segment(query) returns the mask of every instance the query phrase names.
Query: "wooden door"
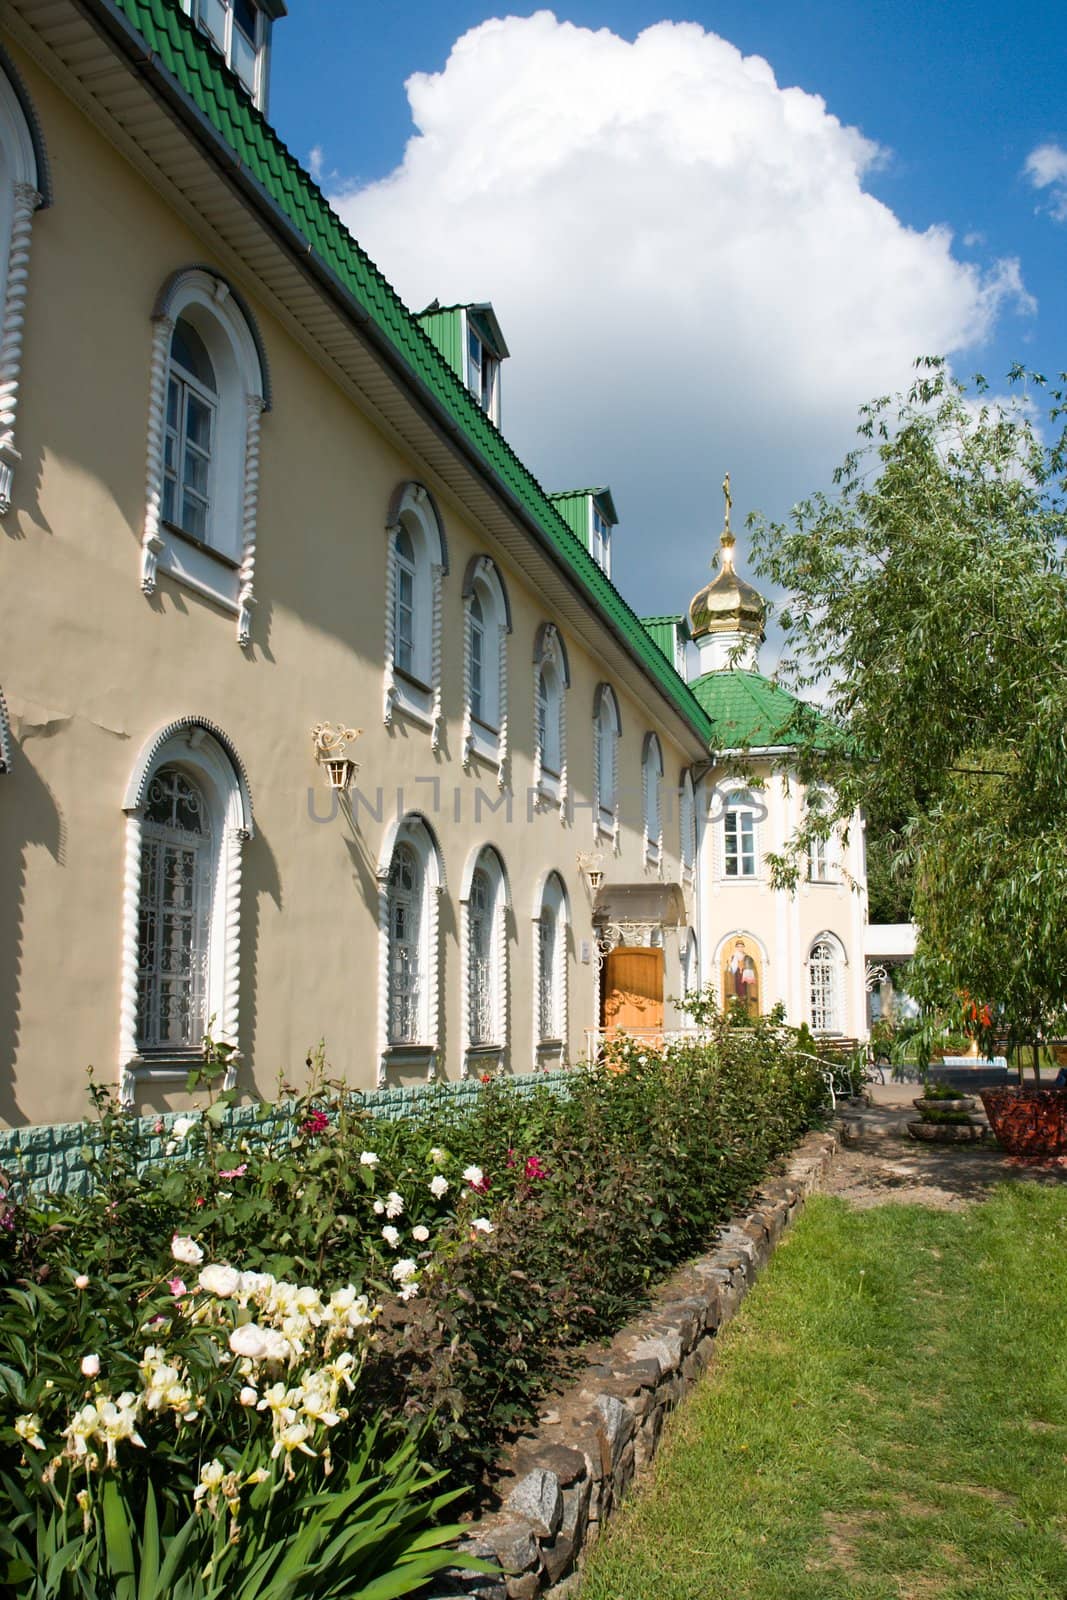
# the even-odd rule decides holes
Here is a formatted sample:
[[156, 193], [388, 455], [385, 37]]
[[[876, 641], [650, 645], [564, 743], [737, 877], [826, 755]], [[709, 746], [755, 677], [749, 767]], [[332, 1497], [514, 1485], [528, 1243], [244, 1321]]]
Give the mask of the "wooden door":
[[661, 1032], [663, 1027], [663, 989], [664, 953], [662, 947], [633, 947], [619, 946], [609, 952], [604, 963], [601, 996], [601, 1026], [606, 1029], [620, 1028], [633, 1033], [644, 1034]]

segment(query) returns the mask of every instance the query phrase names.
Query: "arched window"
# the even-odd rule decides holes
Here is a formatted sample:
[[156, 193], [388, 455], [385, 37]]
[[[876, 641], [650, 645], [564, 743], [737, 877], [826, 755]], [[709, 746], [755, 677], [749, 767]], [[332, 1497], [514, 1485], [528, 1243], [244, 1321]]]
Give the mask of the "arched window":
[[730, 792], [725, 803], [722, 825], [722, 871], [725, 878], [755, 878], [758, 874], [758, 851], [757, 810], [752, 794], [746, 789], [737, 789]]
[[546, 1056], [563, 1057], [566, 1051], [567, 1035], [567, 929], [568, 921], [566, 891], [558, 874], [550, 873], [546, 879], [538, 903], [535, 918], [535, 1064], [543, 1064]]
[[621, 734], [621, 720], [616, 696], [610, 685], [603, 683], [597, 689], [594, 704], [594, 752], [596, 801], [595, 806], [595, 830], [598, 836], [610, 837], [617, 846], [619, 833], [618, 788], [618, 745]]
[[171, 275], [155, 305], [148, 434], [147, 499], [142, 544], [142, 589], [151, 595], [161, 571], [214, 600], [236, 616], [238, 642], [250, 642], [255, 575], [260, 419], [270, 404], [269, 378], [257, 326], [239, 294], [215, 272], [197, 265]]
[[815, 1034], [839, 1034], [843, 1032], [843, 980], [844, 954], [839, 942], [832, 935], [823, 934], [812, 945], [808, 960], [810, 1007], [810, 1025]]
[[49, 203], [50, 180], [39, 127], [26, 93], [6, 53], [0, 49], [0, 516], [6, 515], [11, 508], [15, 468], [19, 460], [16, 435], [32, 224], [36, 210]]
[[558, 799], [561, 817], [566, 815], [567, 787], [565, 691], [570, 681], [568, 660], [563, 640], [554, 624], [545, 623], [537, 631], [534, 654], [534, 788], [546, 799]]
[[402, 1065], [414, 1062], [434, 1073], [439, 1039], [438, 975], [439, 971], [439, 895], [444, 882], [440, 852], [427, 820], [412, 812], [391, 830], [378, 871], [381, 951], [380, 978], [380, 1050], [379, 1083], [383, 1083], [390, 1059]]
[[187, 719], [164, 728], [143, 750], [123, 802], [127, 815], [121, 1033], [121, 1064], [124, 1095], [128, 1100], [137, 1077], [170, 1078], [183, 1075], [201, 1051], [205, 1033], [236, 1049], [239, 1037], [241, 856], [253, 825], [248, 782], [235, 751], [223, 732], [203, 719]]
[[507, 1044], [507, 917], [508, 891], [506, 875], [498, 853], [489, 845], [478, 850], [461, 903], [465, 912], [466, 957], [465, 962], [465, 1074], [470, 1072], [475, 1057], [481, 1068], [502, 1063]]
[[[812, 834], [809, 841], [808, 854], [808, 881], [828, 883], [836, 882], [838, 878], [838, 865], [837, 842], [834, 833]], [[813, 785], [807, 789], [806, 802], [810, 822], [817, 823], [828, 816], [830, 808], [830, 794], [823, 786]]]
[[662, 809], [660, 788], [663, 775], [663, 764], [661, 748], [657, 736], [650, 732], [645, 738], [642, 766], [644, 833], [645, 858], [647, 863], [658, 865], [662, 859]]
[[431, 729], [433, 749], [439, 749], [443, 728], [441, 701], [441, 615], [443, 578], [448, 566], [444, 531], [433, 498], [424, 486], [409, 481], [394, 491], [387, 524], [386, 625], [383, 723], [390, 728], [397, 712]]
[[679, 852], [683, 878], [686, 882], [691, 882], [695, 871], [696, 849], [696, 809], [694, 789], [691, 772], [687, 767], [682, 774], [680, 786], [679, 824], [680, 834]]
[[465, 692], [463, 746], [463, 764], [468, 768], [474, 755], [496, 764], [500, 787], [505, 785], [508, 738], [507, 697], [507, 637], [511, 628], [509, 600], [496, 565], [488, 556], [478, 555], [469, 562], [462, 589], [465, 608]]

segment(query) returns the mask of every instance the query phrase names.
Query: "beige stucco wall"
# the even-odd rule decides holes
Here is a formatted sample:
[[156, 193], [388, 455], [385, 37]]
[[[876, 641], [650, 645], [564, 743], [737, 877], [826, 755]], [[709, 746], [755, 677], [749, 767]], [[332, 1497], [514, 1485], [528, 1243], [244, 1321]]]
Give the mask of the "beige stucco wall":
[[[551, 811], [528, 818], [525, 798], [532, 767], [534, 633], [552, 612], [415, 459], [403, 456], [301, 348], [258, 296], [254, 279], [213, 254], [211, 237], [193, 232], [11, 40], [5, 40], [37, 108], [53, 169], [54, 205], [35, 219], [23, 360], [14, 505], [1, 533], [0, 670], [17, 746], [14, 771], [0, 782], [0, 1121], [14, 1124], [80, 1115], [86, 1066], [108, 1083], [117, 1081], [125, 788], [140, 747], [160, 728], [179, 716], [204, 715], [226, 731], [245, 762], [255, 803], [257, 834], [244, 850], [241, 1007], [242, 1082], [271, 1093], [280, 1074], [300, 1083], [306, 1050], [323, 1037], [333, 1072], [362, 1087], [375, 1081], [378, 949], [376, 867], [397, 791], [432, 820], [444, 856], [447, 885], [441, 904], [442, 1059], [449, 1077], [460, 1072], [459, 885], [470, 850], [486, 839], [499, 847], [511, 885], [511, 1070], [533, 1064], [532, 922], [538, 885], [550, 867], [563, 875], [571, 905], [569, 1056], [577, 1060], [594, 1020], [594, 966], [577, 958], [593, 937], [589, 899], [574, 858], [593, 843], [588, 809], [567, 826]], [[244, 291], [258, 321], [272, 372], [274, 408], [263, 420], [253, 645], [236, 644], [233, 617], [165, 575], [150, 600], [139, 590], [152, 303], [167, 274], [193, 261], [217, 265]], [[397, 483], [414, 477], [434, 489], [446, 526], [451, 564], [443, 595], [445, 750], [435, 758], [423, 727], [382, 724], [386, 510]], [[462, 572], [476, 550], [494, 556], [509, 588], [514, 626], [509, 661], [514, 817], [472, 821], [475, 789], [496, 797], [493, 777], [460, 768]], [[694, 756], [669, 736], [651, 689], [644, 705], [616, 683], [623, 724], [618, 773], [623, 792], [621, 853], [607, 868], [617, 882], [644, 878], [639, 762], [646, 729], [659, 732], [669, 784]], [[310, 728], [323, 718], [361, 726], [359, 786], [369, 795], [383, 785], [385, 817], [315, 823], [309, 816], [309, 789], [323, 813], [329, 801], [312, 761]], [[591, 800], [593, 692], [608, 672], [563, 627], [573, 676], [567, 704], [569, 779], [576, 800]], [[678, 879], [677, 807], [672, 808], [663, 876]], [[666, 993], [678, 994], [677, 941], [668, 935]], [[177, 1103], [175, 1094], [158, 1087], [143, 1097], [145, 1107]], [[440, 806], [432, 802], [431, 776], [440, 779]]]
[[767, 812], [758, 825], [757, 877], [749, 880], [725, 879], [721, 870], [722, 805], [718, 786], [734, 784], [738, 774], [727, 767], [712, 770], [703, 781], [701, 810], [706, 820], [701, 860], [701, 953], [705, 979], [713, 982], [720, 997], [723, 944], [740, 934], [748, 934], [762, 950], [764, 1010], [781, 1003], [791, 1024], [812, 1023], [807, 958], [819, 934], [830, 933], [838, 939], [846, 957], [841, 977], [842, 1033], [851, 1038], [867, 1035], [863, 930], [867, 918], [861, 820], [855, 817], [846, 840], [837, 841], [840, 869], [835, 883], [799, 882], [794, 894], [771, 887], [768, 852], [782, 853], [804, 817], [805, 788], [773, 762], [753, 760], [743, 769], [752, 782], [752, 796]]

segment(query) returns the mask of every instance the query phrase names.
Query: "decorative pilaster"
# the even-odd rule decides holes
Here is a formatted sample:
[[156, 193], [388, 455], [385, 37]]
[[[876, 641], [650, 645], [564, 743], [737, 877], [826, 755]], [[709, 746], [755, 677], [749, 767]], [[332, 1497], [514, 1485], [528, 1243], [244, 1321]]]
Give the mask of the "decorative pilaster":
[[378, 1040], [376, 1082], [378, 1088], [386, 1088], [386, 1052], [389, 1041], [388, 1025], [389, 1011], [389, 942], [388, 870], [378, 880], [378, 913], [379, 935], [378, 964]]
[[245, 467], [242, 502], [242, 557], [239, 578], [238, 601], [237, 642], [243, 647], [251, 641], [251, 612], [255, 604], [254, 591], [260, 440], [260, 424], [265, 402], [261, 396], [250, 393], [246, 398], [246, 428]]
[[139, 911], [141, 888], [142, 824], [140, 816], [135, 813], [127, 813], [123, 874], [123, 908], [120, 995], [119, 1092], [123, 1105], [132, 1105], [134, 1093], [134, 1075], [131, 1065], [137, 1053]]
[[430, 885], [428, 900], [428, 989], [427, 1002], [429, 1029], [429, 1039], [432, 1049], [428, 1075], [431, 1081], [435, 1078], [437, 1056], [440, 1046], [440, 902], [442, 890], [441, 883]]
[[29, 183], [16, 183], [13, 187], [13, 212], [5, 294], [0, 323], [0, 516], [6, 515], [11, 508], [14, 471], [20, 457], [15, 442], [19, 385], [33, 215], [43, 196]]
[[496, 884], [496, 912], [494, 917], [496, 940], [495, 958], [496, 968], [496, 980], [494, 1000], [494, 1031], [502, 1053], [508, 1050], [510, 1038], [509, 1025], [509, 974], [507, 940], [507, 920], [508, 910], [504, 883], [499, 879]]
[[500, 621], [498, 630], [499, 698], [498, 716], [499, 730], [497, 779], [499, 789], [503, 790], [508, 787], [509, 744], [507, 632], [506, 622]]
[[243, 867], [243, 849], [249, 838], [248, 830], [239, 827], [228, 830], [224, 889], [225, 909], [224, 984], [221, 1010], [220, 1031], [222, 1039], [235, 1048], [228, 1060], [224, 1086], [227, 1090], [234, 1086], [239, 1053], [240, 956], [241, 896]]
[[463, 618], [462, 688], [463, 715], [461, 761], [464, 771], [470, 771], [473, 752], [473, 723], [471, 703], [471, 654], [472, 644], [471, 621], [471, 604], [473, 592], [464, 599]]
[[459, 952], [462, 1002], [461, 1007], [461, 1054], [460, 1075], [463, 1080], [470, 1077], [470, 1063], [469, 1054], [472, 1041], [471, 1023], [473, 1004], [470, 955], [471, 945], [471, 912], [469, 894], [468, 898], [460, 902], [460, 929]]
[[594, 699], [592, 726], [593, 790], [593, 839], [595, 845], [601, 837], [602, 784], [602, 745], [600, 721], [601, 715], [600, 697], [599, 693]]
[[432, 594], [431, 677], [432, 697], [432, 726], [431, 747], [435, 754], [441, 749], [443, 734], [442, 690], [441, 684], [443, 567], [439, 562], [431, 567]]
[[384, 664], [383, 721], [387, 728], [392, 726], [397, 694], [394, 672], [395, 660], [395, 612], [397, 577], [396, 568], [395, 539], [400, 530], [399, 524], [391, 524], [386, 528], [387, 546], [385, 596], [385, 641]]
[[541, 665], [539, 660], [535, 659], [533, 667], [533, 688], [534, 728], [532, 786], [535, 794], [539, 796], [543, 773], [543, 750], [539, 731]]
[[141, 589], [146, 596], [152, 595], [156, 586], [159, 554], [164, 547], [160, 531], [162, 508], [166, 390], [170, 346], [174, 325], [171, 319], [162, 316], [154, 322], [150, 369], [150, 385], [147, 444], [145, 515], [142, 537]]
[[616, 856], [621, 852], [621, 804], [618, 777], [618, 756], [619, 736], [616, 732], [612, 737], [611, 750], [614, 800], [612, 840], [613, 851]]

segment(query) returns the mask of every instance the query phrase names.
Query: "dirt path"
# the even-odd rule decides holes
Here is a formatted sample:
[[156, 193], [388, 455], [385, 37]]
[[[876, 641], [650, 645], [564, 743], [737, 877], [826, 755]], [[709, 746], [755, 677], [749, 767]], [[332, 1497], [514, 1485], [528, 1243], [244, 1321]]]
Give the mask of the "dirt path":
[[1067, 1185], [1067, 1157], [1041, 1161], [1009, 1157], [995, 1145], [924, 1145], [896, 1132], [902, 1118], [902, 1107], [878, 1106], [864, 1113], [859, 1138], [843, 1138], [822, 1189], [862, 1209], [891, 1202], [923, 1205], [942, 1210], [955, 1210], [987, 1197], [996, 1185], [1013, 1180], [1049, 1185]]

